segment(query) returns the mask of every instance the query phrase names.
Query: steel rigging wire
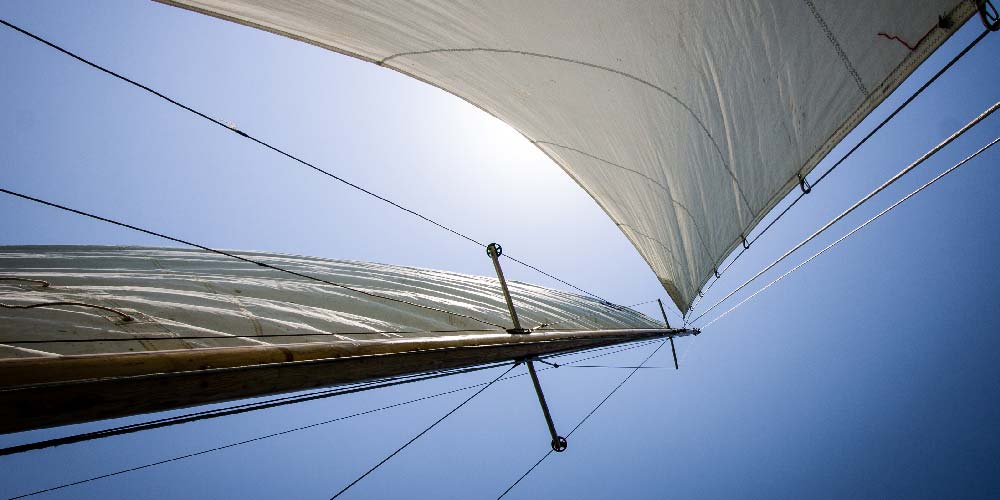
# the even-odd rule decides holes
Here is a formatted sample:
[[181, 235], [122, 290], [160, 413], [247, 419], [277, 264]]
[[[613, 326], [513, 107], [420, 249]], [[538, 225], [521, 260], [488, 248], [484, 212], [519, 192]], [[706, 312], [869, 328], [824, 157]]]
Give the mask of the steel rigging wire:
[[1000, 107], [1000, 101], [998, 101], [968, 123], [889, 179], [810, 235], [757, 273], [716, 302], [710, 307], [692, 320], [692, 324], [699, 320], [745, 287], [831, 227], [878, 194], [899, 180], [956, 139], [988, 117]]
[[712, 320], [701, 328], [707, 328], [756, 296], [799, 269], [838, 244], [862, 229], [872, 222], [879, 218], [936, 182], [959, 168], [1000, 141], [1000, 136], [992, 141], [924, 184], [901, 199], [867, 220], [807, 259], [784, 273]]
[[[463, 233], [449, 227], [433, 219], [397, 203], [333, 173], [268, 143], [206, 114], [171, 98], [149, 87], [98, 64], [5, 20], [0, 19], [1, 24], [106, 74], [132, 85], [164, 100], [169, 103], [239, 135], [328, 177], [432, 224], [463, 239], [485, 248], [487, 245]], [[574, 285], [522, 260], [503, 254], [510, 260], [601, 301], [615, 306], [622, 307], [599, 296]]]

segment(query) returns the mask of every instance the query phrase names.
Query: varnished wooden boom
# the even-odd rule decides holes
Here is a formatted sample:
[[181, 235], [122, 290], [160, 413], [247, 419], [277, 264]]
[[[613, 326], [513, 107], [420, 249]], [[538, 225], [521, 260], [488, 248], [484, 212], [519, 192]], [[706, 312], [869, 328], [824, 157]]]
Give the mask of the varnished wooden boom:
[[237, 399], [438, 370], [463, 367], [656, 338], [697, 334], [697, 330], [675, 329], [629, 329], [625, 330], [547, 331], [523, 335], [470, 333], [449, 336], [245, 347], [193, 349], [100, 355], [82, 355], [0, 360], [0, 434], [166, 410]]

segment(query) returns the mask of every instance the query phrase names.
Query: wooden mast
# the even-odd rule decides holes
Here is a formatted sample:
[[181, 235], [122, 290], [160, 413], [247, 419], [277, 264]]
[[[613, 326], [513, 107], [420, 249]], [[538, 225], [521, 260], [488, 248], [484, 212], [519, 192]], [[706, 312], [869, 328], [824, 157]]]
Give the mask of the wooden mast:
[[490, 334], [475, 332], [438, 337], [193, 349], [0, 360], [0, 434], [119, 417], [238, 399], [445, 369], [467, 367], [500, 361], [513, 360], [650, 339], [698, 334], [698, 329], [625, 329], [621, 330], [539, 331], [526, 335]]

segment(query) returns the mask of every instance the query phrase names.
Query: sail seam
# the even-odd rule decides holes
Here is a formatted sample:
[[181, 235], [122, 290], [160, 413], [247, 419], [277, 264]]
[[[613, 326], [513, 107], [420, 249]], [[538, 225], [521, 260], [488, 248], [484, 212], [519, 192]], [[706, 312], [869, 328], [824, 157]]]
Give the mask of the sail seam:
[[866, 99], [870, 97], [870, 93], [863, 81], [860, 75], [852, 63], [836, 37], [823, 17], [818, 11], [812, 0], [803, 0], [813, 15], [817, 23], [833, 46], [837, 54], [854, 80], [858, 88]]

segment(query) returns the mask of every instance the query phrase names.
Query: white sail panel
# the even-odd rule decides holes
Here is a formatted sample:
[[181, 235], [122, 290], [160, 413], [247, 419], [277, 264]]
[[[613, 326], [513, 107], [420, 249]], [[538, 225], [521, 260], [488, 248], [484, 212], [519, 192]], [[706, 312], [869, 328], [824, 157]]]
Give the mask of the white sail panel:
[[[508, 311], [497, 279], [407, 267], [254, 252], [237, 252], [241, 256], [363, 291], [457, 313], [453, 315], [378, 298], [198, 250], [160, 248], [70, 246], [0, 247], [0, 303], [19, 306], [56, 302], [76, 302], [109, 308], [134, 317], [130, 322], [109, 310], [69, 305], [27, 309], [0, 308], [0, 359], [75, 354], [90, 354], [341, 341], [358, 343], [388, 339], [454, 335], [457, 330], [505, 331], [459, 314], [511, 328]], [[630, 309], [609, 306], [596, 299], [511, 281], [507, 282], [523, 326], [544, 330], [570, 329], [662, 328], [662, 324]]]
[[962, 0], [903, 0], [818, 2], [813, 0], [743, 0], [642, 2], [500, 0], [491, 2], [290, 0], [175, 0], [168, 3], [266, 30], [377, 63], [445, 89], [509, 123], [550, 156], [598, 202], [640, 252], [678, 306], [685, 309], [722, 260], [760, 220], [847, 133], [901, 82], [912, 70], [974, 12], [973, 3]]

